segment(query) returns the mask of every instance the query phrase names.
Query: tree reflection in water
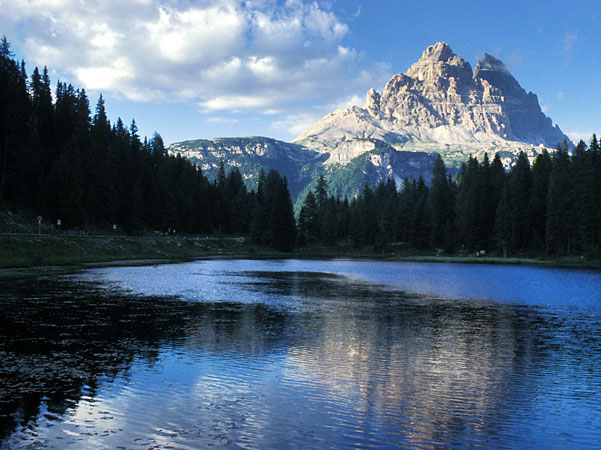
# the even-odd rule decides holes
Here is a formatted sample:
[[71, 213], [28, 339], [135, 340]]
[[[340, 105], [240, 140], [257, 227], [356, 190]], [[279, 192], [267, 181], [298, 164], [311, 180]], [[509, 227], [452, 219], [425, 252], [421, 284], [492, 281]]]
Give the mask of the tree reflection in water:
[[[78, 426], [86, 426], [90, 436], [79, 433], [82, 446], [125, 446], [237, 444], [255, 447], [345, 445], [398, 445], [412, 447], [446, 446], [569, 445], [595, 443], [601, 430], [588, 424], [601, 417], [601, 405], [589, 400], [601, 391], [596, 373], [601, 366], [600, 319], [597, 311], [554, 312], [541, 307], [483, 301], [448, 300], [408, 294], [331, 273], [258, 271], [210, 275], [208, 289], [225, 289], [232, 301], [205, 301], [201, 299], [134, 295], [115, 286], [65, 278], [0, 282], [0, 442], [9, 447], [31, 442], [55, 446]], [[82, 408], [97, 409], [87, 424], [80, 416]], [[100, 424], [100, 417], [112, 425], [110, 432]], [[587, 420], [572, 420], [580, 414], [587, 414]], [[561, 434], [570, 427], [572, 435]]]

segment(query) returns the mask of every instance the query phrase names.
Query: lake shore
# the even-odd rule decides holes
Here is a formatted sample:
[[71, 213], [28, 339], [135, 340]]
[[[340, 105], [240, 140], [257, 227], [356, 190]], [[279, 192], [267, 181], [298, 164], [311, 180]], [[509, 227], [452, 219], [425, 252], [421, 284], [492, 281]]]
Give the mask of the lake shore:
[[68, 273], [88, 268], [127, 265], [149, 265], [182, 262], [194, 260], [222, 258], [231, 259], [331, 259], [342, 258], [433, 263], [491, 264], [502, 265], [521, 265], [591, 269], [601, 269], [601, 261], [579, 257], [546, 258], [540, 257], [514, 257], [504, 258], [495, 256], [435, 255], [405, 251], [376, 253], [368, 249], [354, 249], [350, 246], [301, 248], [290, 253], [277, 252], [266, 247], [258, 246], [246, 239], [222, 237], [151, 236], [134, 237], [130, 236], [74, 236], [42, 234], [38, 235], [0, 235], [0, 277], [20, 277], [30, 275]]

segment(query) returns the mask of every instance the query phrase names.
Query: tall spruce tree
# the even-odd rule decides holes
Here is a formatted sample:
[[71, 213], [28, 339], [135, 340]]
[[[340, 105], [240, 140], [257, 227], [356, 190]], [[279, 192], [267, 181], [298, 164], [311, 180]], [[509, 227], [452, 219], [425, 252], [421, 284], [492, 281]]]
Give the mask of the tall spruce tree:
[[507, 257], [511, 245], [513, 225], [512, 224], [511, 190], [509, 186], [509, 181], [507, 180], [504, 185], [501, 192], [501, 197], [497, 207], [495, 222], [495, 240], [497, 248], [502, 251], [503, 257]]
[[532, 167], [532, 187], [529, 208], [530, 224], [532, 232], [532, 236], [530, 242], [530, 248], [537, 251], [544, 251], [546, 238], [547, 214], [547, 209], [549, 182], [552, 169], [552, 161], [548, 152], [545, 150], [537, 156]]
[[422, 249], [430, 248], [430, 231], [431, 221], [429, 213], [428, 202], [429, 190], [423, 178], [420, 176], [416, 184], [416, 188], [415, 207], [413, 217], [413, 235], [412, 240], [413, 246]]
[[532, 184], [532, 178], [529, 161], [527, 156], [524, 152], [520, 152], [516, 162], [510, 174], [509, 180], [509, 184], [511, 204], [511, 220], [512, 224], [511, 237], [511, 247], [515, 250], [524, 250], [528, 248], [532, 234], [531, 231], [530, 208], [529, 210]]
[[280, 251], [289, 252], [295, 248], [295, 242], [296, 232], [293, 208], [289, 192], [286, 178], [282, 178], [275, 171], [278, 181], [272, 185], [268, 184], [273, 191], [270, 196], [272, 201], [270, 219], [270, 243], [273, 248]]
[[431, 223], [430, 227], [431, 233], [430, 243], [432, 247], [441, 247], [449, 250], [453, 249], [455, 229], [455, 204], [453, 192], [447, 176], [446, 168], [440, 155], [438, 155], [435, 161], [432, 173], [432, 185], [428, 197], [428, 210]]
[[310, 190], [305, 198], [303, 205], [299, 214], [299, 218], [298, 222], [299, 228], [299, 241], [303, 244], [308, 244], [319, 240], [320, 233], [319, 210], [314, 192]]
[[559, 148], [552, 158], [552, 168], [549, 181], [548, 200], [547, 226], [546, 231], [546, 243], [547, 253], [554, 254], [571, 254], [574, 235], [573, 198], [571, 190], [572, 182], [570, 178], [570, 158], [567, 152], [563, 148]]

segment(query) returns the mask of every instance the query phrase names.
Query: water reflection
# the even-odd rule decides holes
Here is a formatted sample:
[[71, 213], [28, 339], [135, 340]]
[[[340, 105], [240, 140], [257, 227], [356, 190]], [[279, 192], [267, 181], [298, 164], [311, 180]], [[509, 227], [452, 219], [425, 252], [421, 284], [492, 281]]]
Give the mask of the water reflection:
[[[331, 272], [273, 271], [271, 264], [258, 262], [249, 270], [224, 271], [222, 265], [203, 264], [182, 270], [190, 279], [171, 279], [174, 292], [187, 285], [185, 295], [148, 297], [126, 292], [135, 284], [116, 285], [65, 278], [1, 284], [0, 299], [0, 440], [3, 447], [21, 447], [28, 444], [84, 448], [106, 447], [201, 446], [229, 444], [259, 448], [290, 446], [403, 446], [415, 448], [450, 447], [538, 447], [593, 446], [601, 436], [601, 383], [596, 375], [601, 365], [601, 316], [591, 308], [560, 310], [522, 304], [453, 300], [412, 295]], [[169, 294], [168, 281], [151, 268], [135, 268], [131, 274], [155, 277], [154, 288]]]

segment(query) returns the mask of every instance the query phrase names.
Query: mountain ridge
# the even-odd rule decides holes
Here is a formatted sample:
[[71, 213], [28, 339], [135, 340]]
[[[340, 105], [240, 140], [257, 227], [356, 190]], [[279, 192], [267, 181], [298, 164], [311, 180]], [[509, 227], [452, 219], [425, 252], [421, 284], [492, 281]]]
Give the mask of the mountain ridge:
[[336, 195], [350, 197], [359, 193], [365, 184], [372, 185], [391, 177], [400, 185], [405, 177], [430, 179], [435, 153], [441, 154], [450, 171], [455, 173], [470, 156], [481, 159], [485, 153], [499, 153], [506, 169], [512, 165], [522, 150], [532, 162], [545, 148], [552, 151], [565, 139], [571, 149], [572, 142], [543, 112], [534, 93], [525, 91], [501, 61], [486, 52], [473, 69], [470, 63], [454, 53], [448, 43], [440, 42], [428, 47], [419, 59], [406, 72], [392, 76], [381, 93], [372, 88], [368, 91], [363, 105], [337, 110], [317, 121], [291, 143], [263, 137], [205, 139], [172, 144], [169, 150], [187, 157], [210, 176], [215, 175], [222, 160], [231, 168], [238, 166], [249, 186], [256, 181], [260, 170], [276, 169], [288, 178], [292, 196], [297, 198], [303, 194], [319, 175], [325, 175]]
[[340, 143], [368, 139], [380, 139], [398, 148], [415, 146], [419, 150], [419, 144], [463, 145], [473, 154], [485, 148], [513, 149], [518, 151], [527, 147], [542, 147], [553, 149], [565, 139], [572, 146], [571, 140], [542, 112], [536, 95], [524, 90], [502, 62], [489, 54], [485, 54], [473, 70], [469, 62], [454, 54], [448, 43], [440, 42], [427, 48], [420, 59], [409, 68], [406, 74], [400, 73], [392, 76], [381, 93], [372, 88], [368, 91], [364, 105], [334, 111], [315, 123], [293, 141], [314, 150], [323, 152], [335, 150]]

